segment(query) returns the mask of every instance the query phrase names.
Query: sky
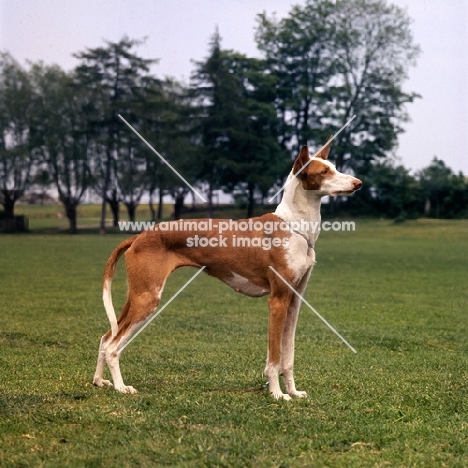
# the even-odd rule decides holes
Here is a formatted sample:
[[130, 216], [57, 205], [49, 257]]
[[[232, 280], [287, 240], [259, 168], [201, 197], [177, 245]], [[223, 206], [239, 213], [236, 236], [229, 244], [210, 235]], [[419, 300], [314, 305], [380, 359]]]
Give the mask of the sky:
[[[119, 41], [126, 33], [131, 39], [147, 38], [145, 44], [138, 49], [139, 54], [148, 58], [159, 58], [159, 63], [153, 70], [159, 77], [172, 76], [188, 84], [194, 61], [200, 61], [207, 57], [209, 40], [218, 26], [222, 39], [222, 46], [258, 58], [254, 37], [257, 14], [265, 11], [269, 14], [276, 13], [278, 18], [286, 17], [292, 5], [305, 1], [277, 0], [141, 0], [137, 2], [126, 0], [0, 0], [0, 50], [9, 52], [21, 63], [42, 60], [47, 64], [55, 63], [68, 70], [78, 64], [71, 54], [102, 45], [104, 40]], [[395, 4], [406, 9], [413, 21], [412, 26], [415, 42], [421, 46], [422, 53], [404, 85], [405, 91], [413, 91], [423, 96], [407, 107], [411, 121], [404, 126], [406, 132], [401, 135], [395, 153], [400, 163], [414, 172], [428, 166], [435, 155], [442, 160], [454, 171], [468, 174], [468, 0], [390, 0]]]

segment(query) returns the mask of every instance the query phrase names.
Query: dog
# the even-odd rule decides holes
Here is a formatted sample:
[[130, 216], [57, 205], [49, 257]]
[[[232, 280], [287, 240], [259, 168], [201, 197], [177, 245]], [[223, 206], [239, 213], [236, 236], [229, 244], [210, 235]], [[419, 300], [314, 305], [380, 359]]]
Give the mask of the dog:
[[[242, 232], [243, 244], [239, 245], [239, 232], [231, 226], [220, 235], [213, 227], [213, 220], [204, 220], [210, 229], [202, 231], [174, 231], [148, 230], [121, 242], [111, 254], [106, 264], [103, 279], [103, 303], [112, 328], [101, 338], [96, 371], [92, 382], [97, 386], [113, 386], [118, 392], [134, 394], [137, 390], [124, 384], [119, 365], [120, 353], [134, 334], [141, 330], [156, 312], [167, 277], [176, 269], [183, 266], [205, 267], [205, 272], [219, 279], [239, 292], [252, 297], [268, 296], [269, 316], [267, 357], [264, 373], [268, 379], [270, 394], [275, 400], [307, 397], [307, 393], [296, 389], [293, 373], [295, 332], [300, 308], [300, 298], [292, 291], [291, 287], [300, 295], [304, 294], [315, 260], [314, 246], [319, 234], [319, 229], [308, 229], [307, 226], [319, 226], [321, 198], [325, 196], [351, 195], [362, 186], [362, 182], [353, 176], [341, 173], [328, 160], [331, 143], [330, 139], [312, 159], [307, 146], [303, 146], [288, 177], [282, 200], [273, 213], [243, 221], [245, 226], [269, 226], [270, 230], [254, 229]], [[124, 252], [128, 282], [127, 299], [118, 320], [112, 304], [111, 285], [118, 260]], [[103, 373], [107, 362], [113, 382], [103, 379]], [[285, 393], [280, 389], [279, 374], [284, 379]]]

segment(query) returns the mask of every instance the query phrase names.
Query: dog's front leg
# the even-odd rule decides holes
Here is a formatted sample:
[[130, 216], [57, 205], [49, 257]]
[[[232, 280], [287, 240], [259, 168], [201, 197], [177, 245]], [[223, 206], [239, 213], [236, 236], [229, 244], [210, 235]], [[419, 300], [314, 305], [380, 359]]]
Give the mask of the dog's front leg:
[[282, 392], [279, 382], [279, 375], [281, 360], [281, 350], [282, 336], [286, 318], [288, 306], [291, 299], [291, 292], [284, 288], [280, 288], [280, 291], [276, 291], [271, 294], [268, 301], [269, 305], [269, 330], [268, 349], [266, 366], [264, 372], [268, 379], [269, 383], [269, 391], [271, 396], [276, 400], [281, 399], [288, 400], [292, 399], [289, 395]]
[[[291, 396], [301, 398], [307, 397], [307, 393], [304, 391], [300, 391], [296, 390], [293, 372], [294, 363], [295, 341], [295, 333], [301, 305], [301, 300], [295, 293], [291, 298], [285, 323], [282, 339], [281, 371], [285, 384], [287, 393]], [[308, 270], [301, 280], [296, 290], [301, 295], [304, 293], [311, 273], [311, 268]]]
[[281, 374], [283, 377], [285, 383], [286, 391], [290, 396], [300, 398], [307, 397], [307, 393], [304, 391], [300, 391], [296, 390], [293, 372], [294, 362], [295, 331], [299, 314], [300, 305], [300, 299], [294, 296], [289, 307], [283, 334], [282, 344], [281, 367]]

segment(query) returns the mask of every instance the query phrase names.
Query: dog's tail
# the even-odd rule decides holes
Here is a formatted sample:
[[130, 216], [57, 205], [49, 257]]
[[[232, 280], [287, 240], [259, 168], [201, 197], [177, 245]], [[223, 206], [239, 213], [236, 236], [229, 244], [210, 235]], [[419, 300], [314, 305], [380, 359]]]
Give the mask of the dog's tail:
[[103, 277], [103, 302], [111, 327], [112, 338], [116, 336], [118, 331], [118, 326], [115, 312], [112, 301], [111, 287], [113, 278], [115, 274], [117, 263], [122, 254], [133, 244], [137, 236], [137, 235], [124, 240], [117, 246], [110, 256], [106, 264]]

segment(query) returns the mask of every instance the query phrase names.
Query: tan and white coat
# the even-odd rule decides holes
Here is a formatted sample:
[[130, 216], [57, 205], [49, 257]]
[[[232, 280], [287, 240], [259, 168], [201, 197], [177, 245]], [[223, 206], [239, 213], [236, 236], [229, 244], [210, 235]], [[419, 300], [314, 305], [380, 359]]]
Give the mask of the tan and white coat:
[[[103, 301], [112, 328], [101, 339], [96, 370], [93, 382], [98, 386], [113, 386], [118, 391], [124, 393], [136, 393], [135, 388], [124, 384], [119, 367], [119, 356], [124, 346], [131, 338], [154, 314], [159, 304], [166, 279], [176, 269], [183, 266], [205, 267], [206, 273], [219, 279], [240, 293], [255, 297], [268, 295], [269, 317], [267, 362], [264, 372], [269, 381], [269, 392], [273, 398], [288, 400], [292, 397], [305, 397], [307, 392], [296, 390], [293, 374], [295, 332], [301, 301], [270, 267], [271, 265], [301, 296], [305, 291], [315, 260], [314, 246], [320, 230], [285, 230], [279, 228], [268, 234], [263, 231], [242, 232], [243, 236], [287, 239], [287, 246], [272, 247], [268, 250], [256, 247], [214, 247], [196, 248], [187, 246], [187, 238], [196, 234], [207, 238], [219, 236], [219, 231], [182, 232], [145, 231], [124, 241], [114, 250], [106, 264], [103, 280]], [[326, 195], [348, 195], [361, 188], [361, 181], [349, 175], [340, 173], [327, 159], [330, 147], [328, 143], [318, 156], [311, 160], [307, 146], [303, 147], [288, 178], [283, 198], [275, 212], [253, 219], [264, 223], [299, 222], [304, 221], [320, 224], [320, 199]], [[112, 303], [111, 285], [118, 259], [124, 252], [128, 281], [128, 297], [117, 320]], [[102, 378], [106, 362], [110, 370], [113, 383]], [[226, 231], [222, 233], [228, 240], [228, 246], [238, 231]], [[285, 393], [280, 389], [279, 374], [283, 376], [285, 384]]]

